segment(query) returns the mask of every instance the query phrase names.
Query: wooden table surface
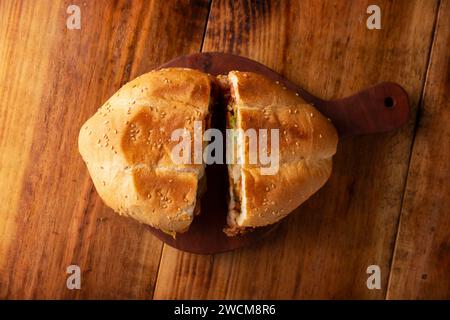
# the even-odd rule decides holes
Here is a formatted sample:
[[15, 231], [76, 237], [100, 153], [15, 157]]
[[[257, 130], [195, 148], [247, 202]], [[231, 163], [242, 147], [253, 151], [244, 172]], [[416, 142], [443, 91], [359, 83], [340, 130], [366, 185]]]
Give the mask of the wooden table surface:
[[[0, 0], [0, 298], [88, 298], [162, 299], [171, 298], [270, 298], [279, 299], [346, 298], [369, 299], [450, 298], [450, 0], [390, 1], [386, 0], [332, 1], [116, 1], [16, 1]], [[115, 214], [101, 202], [77, 150], [77, 137], [80, 126], [111, 95], [124, 83], [177, 56], [201, 51], [220, 51], [245, 56], [265, 64], [320, 98], [340, 98], [381, 81], [394, 81], [403, 85], [410, 97], [413, 114], [408, 125], [394, 133], [355, 137], [340, 141], [331, 178], [325, 187], [287, 218], [271, 237], [251, 247], [224, 254], [205, 256], [183, 253], [162, 244], [141, 225]], [[81, 30], [70, 30], [66, 28], [67, 8], [71, 3], [81, 7]], [[81, 290], [68, 290], [66, 267], [72, 263], [81, 267]], [[376, 3], [381, 9], [381, 30], [366, 29], [367, 7]], [[381, 288], [368, 290], [366, 268], [377, 264], [381, 271]]]

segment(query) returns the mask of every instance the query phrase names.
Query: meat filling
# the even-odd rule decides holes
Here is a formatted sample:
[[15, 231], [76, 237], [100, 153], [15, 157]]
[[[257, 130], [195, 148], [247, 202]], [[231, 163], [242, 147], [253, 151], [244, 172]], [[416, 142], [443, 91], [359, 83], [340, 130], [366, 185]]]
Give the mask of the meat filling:
[[[233, 163], [228, 165], [229, 193], [229, 200], [227, 222], [228, 226], [223, 231], [229, 236], [235, 236], [244, 233], [246, 230], [238, 225], [237, 220], [241, 213], [242, 195], [241, 164], [237, 160], [236, 156]], [[218, 80], [226, 108], [226, 125], [227, 129], [233, 129], [237, 128], [237, 118], [236, 105], [233, 96], [233, 88], [230, 83], [227, 76], [219, 76]], [[233, 136], [235, 140], [233, 145], [234, 149], [234, 155], [238, 156], [237, 143], [237, 136]], [[230, 150], [226, 151], [230, 153]]]

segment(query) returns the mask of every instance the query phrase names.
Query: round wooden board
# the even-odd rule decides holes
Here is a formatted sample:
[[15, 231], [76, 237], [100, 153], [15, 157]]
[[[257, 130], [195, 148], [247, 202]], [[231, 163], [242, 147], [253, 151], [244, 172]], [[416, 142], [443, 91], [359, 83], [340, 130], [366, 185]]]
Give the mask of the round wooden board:
[[[287, 88], [295, 91], [308, 102], [312, 104], [333, 121], [339, 132], [340, 137], [359, 134], [390, 131], [403, 125], [409, 117], [409, 108], [408, 97], [402, 88], [394, 83], [383, 83], [362, 91], [350, 97], [338, 100], [326, 101], [312, 95], [287, 80], [271, 69], [255, 61], [237, 55], [214, 53], [200, 53], [179, 57], [157, 68], [182, 67], [196, 69], [214, 75], [225, 74], [233, 70], [256, 72], [278, 82]], [[226, 197], [229, 192], [225, 165], [212, 165], [206, 167], [207, 181], [207, 189], [206, 194], [202, 199], [200, 215], [195, 217], [189, 229], [184, 233], [177, 234], [175, 238], [157, 229], [149, 227], [152, 233], [165, 243], [180, 250], [200, 254], [214, 254], [237, 249], [249, 245], [270, 235], [276, 229], [278, 224], [256, 229], [243, 235], [232, 237], [227, 236], [222, 230], [226, 226], [227, 208]], [[392, 99], [394, 105], [387, 108], [384, 104], [387, 98]]]

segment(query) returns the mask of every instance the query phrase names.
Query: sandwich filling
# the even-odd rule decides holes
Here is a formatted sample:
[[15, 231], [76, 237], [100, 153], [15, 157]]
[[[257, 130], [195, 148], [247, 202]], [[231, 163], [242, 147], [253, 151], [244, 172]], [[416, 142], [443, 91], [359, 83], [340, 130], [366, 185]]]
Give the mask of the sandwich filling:
[[245, 219], [245, 203], [244, 175], [242, 175], [242, 164], [245, 160], [245, 143], [242, 130], [234, 130], [240, 128], [240, 117], [237, 109], [236, 94], [233, 84], [233, 79], [226, 76], [219, 76], [218, 78], [222, 92], [226, 109], [226, 129], [232, 129], [231, 141], [227, 141], [226, 148], [227, 157], [230, 157], [232, 161], [228, 165], [229, 196], [227, 222], [228, 226], [223, 231], [229, 236], [234, 236], [245, 232], [246, 228], [240, 226], [240, 222]]

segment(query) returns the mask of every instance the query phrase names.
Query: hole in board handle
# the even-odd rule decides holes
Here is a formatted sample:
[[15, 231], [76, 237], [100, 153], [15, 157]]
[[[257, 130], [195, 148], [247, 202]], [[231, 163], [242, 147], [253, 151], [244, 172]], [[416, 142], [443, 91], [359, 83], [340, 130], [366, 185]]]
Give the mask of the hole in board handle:
[[384, 99], [384, 104], [386, 108], [390, 108], [394, 107], [395, 103], [395, 102], [393, 98], [389, 96]]

